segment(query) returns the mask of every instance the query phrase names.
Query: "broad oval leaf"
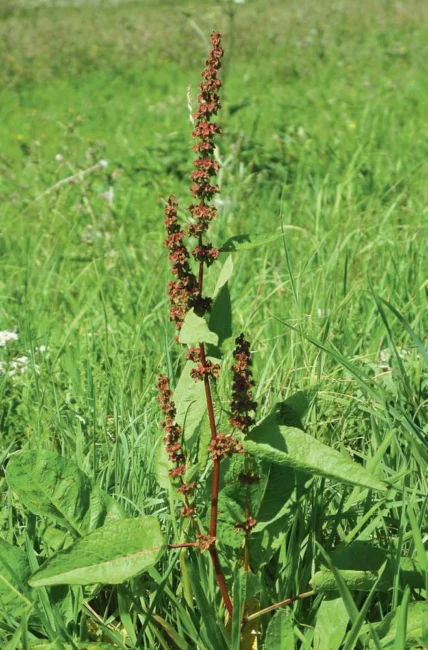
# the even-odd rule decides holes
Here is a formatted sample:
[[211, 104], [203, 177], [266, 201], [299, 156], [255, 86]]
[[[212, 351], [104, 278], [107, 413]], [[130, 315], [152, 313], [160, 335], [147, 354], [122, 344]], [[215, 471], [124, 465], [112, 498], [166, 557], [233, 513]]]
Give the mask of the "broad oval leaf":
[[264, 647], [265, 650], [291, 650], [295, 647], [293, 627], [292, 617], [289, 609], [279, 609], [270, 621], [266, 633], [266, 639]]
[[109, 495], [91, 481], [87, 475], [72, 461], [48, 450], [32, 450], [18, 453], [12, 456], [7, 467], [6, 476], [9, 487], [33, 514], [50, 517], [76, 535], [83, 535], [110, 520], [115, 520], [123, 516], [122, 509]]
[[179, 336], [179, 342], [183, 344], [193, 345], [197, 345], [200, 343], [208, 343], [216, 346], [218, 343], [218, 335], [210, 331], [207, 323], [205, 319], [196, 315], [192, 308], [186, 315]]
[[333, 479], [349, 484], [379, 490], [385, 490], [386, 486], [379, 478], [369, 473], [360, 465], [350, 458], [320, 442], [315, 438], [296, 428], [279, 426], [272, 422], [267, 422], [256, 427], [251, 431], [244, 443], [245, 450], [259, 458], [266, 460], [275, 464], [292, 467], [296, 470]]
[[22, 549], [10, 544], [0, 537], [0, 619], [3, 614], [10, 614], [16, 617], [21, 615], [32, 606], [26, 594], [29, 590], [26, 586], [27, 579], [31, 572], [26, 554]]
[[68, 548], [55, 554], [42, 565], [33, 575], [29, 581], [30, 586], [37, 587], [64, 584], [76, 585], [103, 584], [119, 584], [141, 573], [154, 565], [163, 553], [164, 541], [157, 518], [150, 516], [143, 516], [135, 519], [125, 519], [119, 522], [111, 522], [81, 538]]
[[344, 602], [340, 596], [335, 598], [324, 598], [316, 614], [316, 623], [314, 635], [314, 646], [319, 650], [338, 650], [342, 647], [342, 643], [349, 621], [349, 615]]

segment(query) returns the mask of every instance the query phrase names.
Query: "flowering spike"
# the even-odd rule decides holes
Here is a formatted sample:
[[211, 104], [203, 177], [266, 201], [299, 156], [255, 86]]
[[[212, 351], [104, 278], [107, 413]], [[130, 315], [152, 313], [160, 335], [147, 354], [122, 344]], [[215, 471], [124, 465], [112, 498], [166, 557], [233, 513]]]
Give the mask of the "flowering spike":
[[218, 257], [218, 251], [209, 243], [203, 245], [202, 236], [208, 229], [209, 224], [216, 215], [216, 207], [207, 205], [219, 191], [219, 186], [212, 180], [217, 174], [219, 167], [218, 162], [214, 160], [214, 152], [215, 148], [214, 139], [216, 135], [221, 133], [221, 127], [216, 123], [211, 121], [212, 116], [216, 115], [221, 106], [218, 93], [222, 83], [218, 78], [217, 74], [221, 66], [221, 60], [223, 53], [220, 34], [214, 32], [211, 36], [212, 49], [206, 61], [206, 65], [202, 74], [202, 81], [199, 86], [198, 109], [193, 116], [195, 126], [192, 134], [193, 138], [199, 141], [193, 148], [198, 155], [194, 162], [195, 170], [191, 176], [192, 184], [190, 189], [192, 193], [200, 202], [189, 206], [194, 222], [189, 225], [188, 230], [189, 235], [198, 238], [198, 244], [192, 254], [198, 262], [210, 266]]
[[191, 270], [188, 260], [190, 256], [185, 244], [183, 243], [184, 233], [178, 221], [177, 211], [178, 205], [173, 194], [167, 198], [167, 203], [165, 207], [165, 218], [164, 220], [167, 232], [167, 237], [165, 244], [169, 249], [169, 258], [172, 264], [172, 273], [176, 276], [176, 280], [169, 283], [168, 287], [169, 291], [170, 309], [170, 320], [174, 321], [177, 329], [180, 329], [184, 320], [186, 313], [196, 302], [198, 294], [198, 283], [195, 275]]
[[169, 460], [175, 465], [169, 472], [169, 476], [173, 479], [180, 478], [181, 485], [178, 490], [185, 497], [186, 505], [182, 510], [182, 516], [193, 516], [197, 511], [188, 502], [188, 496], [193, 492], [196, 487], [196, 483], [189, 484], [185, 483], [183, 477], [186, 471], [186, 455], [182, 445], [183, 433], [181, 427], [175, 422], [176, 412], [176, 408], [173, 399], [173, 392], [169, 386], [169, 378], [162, 374], [158, 376], [157, 386], [159, 393], [158, 401], [166, 419], [161, 423], [166, 434], [164, 440]]
[[230, 421], [233, 427], [240, 429], [244, 434], [248, 433], [249, 428], [255, 423], [255, 418], [250, 414], [255, 411], [257, 404], [252, 398], [251, 388], [256, 384], [252, 378], [250, 350], [250, 344], [245, 338], [242, 332], [235, 340], [236, 346], [233, 355], [235, 362], [232, 366], [233, 376], [231, 408], [231, 414]]

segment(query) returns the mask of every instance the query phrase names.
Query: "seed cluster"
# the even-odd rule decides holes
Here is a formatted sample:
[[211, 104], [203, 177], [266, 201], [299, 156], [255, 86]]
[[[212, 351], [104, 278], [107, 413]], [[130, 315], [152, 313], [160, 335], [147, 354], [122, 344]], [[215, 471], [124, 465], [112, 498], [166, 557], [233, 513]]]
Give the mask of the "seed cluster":
[[257, 407], [257, 402], [253, 400], [251, 388], [255, 385], [252, 375], [251, 367], [250, 344], [245, 338], [242, 332], [235, 340], [236, 347], [233, 353], [234, 363], [232, 366], [233, 378], [230, 422], [232, 426], [242, 431], [245, 435], [251, 426], [256, 423], [252, 414]]
[[230, 435], [221, 433], [217, 435], [216, 439], [212, 441], [208, 447], [208, 450], [211, 452], [213, 460], [221, 459], [236, 453], [244, 453], [244, 450], [240, 441]]
[[165, 433], [164, 441], [169, 460], [174, 466], [169, 472], [170, 477], [174, 479], [178, 478], [181, 484], [178, 491], [185, 496], [185, 507], [181, 510], [182, 516], [193, 516], [196, 511], [188, 502], [188, 497], [192, 494], [196, 487], [196, 483], [187, 484], [183, 477], [186, 471], [186, 455], [182, 444], [183, 434], [182, 428], [176, 422], [176, 408], [173, 399], [173, 392], [170, 388], [169, 383], [169, 378], [162, 374], [158, 376], [157, 386], [159, 393], [158, 400], [165, 417], [161, 424], [164, 429]]
[[196, 259], [205, 263], [209, 266], [218, 256], [218, 251], [210, 244], [202, 245], [201, 237], [208, 230], [209, 224], [216, 216], [216, 207], [207, 204], [219, 190], [219, 185], [213, 182], [219, 168], [218, 162], [214, 160], [214, 152], [215, 148], [214, 137], [221, 132], [219, 125], [211, 121], [212, 116], [216, 115], [221, 107], [218, 92], [222, 84], [218, 77], [223, 51], [220, 34], [214, 32], [211, 37], [212, 49], [207, 59], [202, 75], [202, 81], [199, 87], [198, 108], [193, 117], [196, 125], [191, 136], [199, 142], [193, 147], [198, 156], [194, 161], [195, 170], [191, 177], [192, 183], [191, 192], [198, 201], [189, 207], [193, 220], [188, 229], [189, 235], [197, 237], [199, 242], [193, 253]]
[[176, 276], [176, 280], [169, 282], [168, 286], [170, 306], [170, 320], [174, 322], [178, 331], [181, 327], [187, 311], [193, 306], [197, 305], [199, 293], [197, 279], [191, 268], [188, 260], [190, 256], [186, 246], [183, 241], [185, 234], [179, 223], [177, 213], [178, 204], [173, 195], [167, 199], [167, 203], [165, 207], [165, 217], [164, 221], [167, 232], [167, 237], [165, 244], [169, 250], [169, 259], [172, 264], [172, 273]]

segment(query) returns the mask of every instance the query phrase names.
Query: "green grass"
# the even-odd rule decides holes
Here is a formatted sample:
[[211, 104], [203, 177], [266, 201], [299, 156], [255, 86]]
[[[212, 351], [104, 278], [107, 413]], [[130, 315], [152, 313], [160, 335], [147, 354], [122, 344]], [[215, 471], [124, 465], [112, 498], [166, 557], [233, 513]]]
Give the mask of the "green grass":
[[[18, 331], [19, 339], [0, 349], [0, 360], [7, 364], [25, 354], [30, 360], [26, 373], [0, 375], [0, 459], [22, 447], [53, 449], [74, 460], [132, 513], [157, 514], [172, 540], [175, 528], [174, 506], [155, 480], [153, 446], [159, 435], [155, 376], [166, 369], [167, 349], [178, 377], [180, 364], [168, 319], [166, 284], [170, 276], [164, 246], [162, 200], [175, 191], [183, 208], [191, 201], [187, 183], [193, 166], [186, 92], [190, 84], [195, 104], [200, 70], [207, 51], [207, 36], [213, 28], [223, 32], [226, 60], [222, 121], [224, 134], [220, 141], [222, 205], [212, 238], [219, 245], [234, 234], [270, 232], [283, 228], [284, 240], [236, 256], [231, 287], [236, 335], [244, 328], [253, 345], [261, 417], [275, 401], [299, 390], [313, 390], [306, 430], [338, 449], [346, 449], [386, 478], [396, 477], [397, 488], [385, 500], [348, 502], [349, 492], [318, 480], [304, 509], [299, 512], [278, 558], [276, 576], [263, 607], [306, 590], [319, 557], [317, 542], [328, 551], [340, 540], [374, 540], [384, 548], [413, 555], [425, 548], [428, 530], [426, 494], [428, 384], [425, 364], [427, 321], [428, 140], [425, 127], [428, 110], [428, 5], [414, 0], [399, 4], [378, 0], [340, 3], [248, 0], [230, 17], [222, 3], [161, 1], [108, 6], [34, 7], [34, 3], [1, 6], [0, 233], [0, 330]], [[170, 557], [149, 577], [137, 582], [138, 602], [130, 603], [128, 592], [93, 605], [110, 630], [126, 627], [130, 647], [191, 647], [192, 628], [200, 629], [199, 615], [183, 598], [176, 562], [168, 575]], [[24, 543], [35, 532], [4, 483], [0, 483], [0, 534], [10, 542]], [[300, 648], [322, 648], [313, 633], [322, 597], [294, 604], [295, 638]], [[362, 623], [381, 621], [404, 597], [397, 584], [392, 592], [372, 600]], [[158, 619], [151, 618], [136, 646], [129, 635], [164, 577], [165, 581], [152, 604]], [[211, 574], [199, 557], [199, 572], [212, 617], [217, 607]], [[56, 189], [57, 182], [102, 160], [109, 166]], [[68, 613], [68, 633], [78, 643], [86, 624], [81, 615]], [[0, 625], [3, 648], [21, 621]], [[411, 601], [426, 599], [426, 590], [412, 591]], [[169, 625], [184, 642], [172, 646]], [[114, 186], [113, 205], [100, 196]], [[18, 632], [15, 647], [25, 647], [25, 632]], [[366, 599], [354, 594], [359, 611]]]

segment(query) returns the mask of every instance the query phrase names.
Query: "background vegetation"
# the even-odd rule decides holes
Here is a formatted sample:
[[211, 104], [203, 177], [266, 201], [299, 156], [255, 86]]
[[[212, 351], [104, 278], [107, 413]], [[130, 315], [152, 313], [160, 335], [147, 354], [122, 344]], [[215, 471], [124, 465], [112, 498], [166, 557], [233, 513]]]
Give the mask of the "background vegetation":
[[[306, 431], [396, 481], [397, 490], [376, 501], [348, 501], [343, 520], [335, 516], [350, 494], [332, 483], [317, 481], [280, 554], [275, 590], [285, 598], [307, 590], [319, 558], [316, 541], [329, 551], [340, 540], [370, 540], [391, 551], [426, 558], [427, 377], [423, 366], [426, 356], [428, 104], [428, 4], [412, 0], [405, 3], [375, 0], [329, 2], [253, 0], [240, 4], [160, 0], [137, 3], [61, 5], [24, 2], [1, 4], [0, 235], [0, 330], [16, 331], [19, 338], [0, 348], [0, 461], [21, 447], [54, 449], [77, 463], [132, 514], [156, 514], [174, 538], [175, 506], [156, 481], [153, 458], [160, 435], [154, 377], [170, 363], [179, 372], [172, 348], [166, 291], [169, 273], [163, 241], [162, 199], [173, 191], [186, 206], [192, 158], [187, 88], [195, 95], [211, 29], [222, 31], [226, 53], [220, 157], [222, 162], [220, 216], [213, 229], [218, 245], [237, 233], [279, 232], [278, 238], [267, 246], [236, 254], [232, 289], [236, 335], [244, 328], [252, 341], [261, 417], [274, 402], [298, 390], [311, 390], [311, 407], [306, 417]], [[169, 560], [139, 585], [141, 598], [166, 624], [152, 618], [140, 640], [141, 647], [193, 647], [188, 622], [199, 615], [183, 604], [174, 568], [156, 597], [156, 580], [165, 574]], [[131, 631], [137, 624], [137, 604], [123, 604], [116, 594], [96, 602], [98, 620], [88, 609], [67, 617], [70, 638], [112, 638], [136, 647]], [[343, 645], [325, 644], [318, 611], [323, 601], [321, 597], [294, 605], [294, 635], [299, 647], [330, 650]], [[36, 531], [0, 478], [0, 535], [10, 543], [27, 544]], [[392, 592], [372, 602], [361, 621], [380, 621], [401, 602], [402, 592], [396, 580]], [[33, 643], [34, 630], [26, 638], [22, 621], [12, 621], [0, 629], [3, 648], [19, 628], [16, 643]], [[219, 603], [207, 586], [211, 615]], [[73, 182], [60, 181], [96, 166]], [[412, 594], [414, 602], [427, 598], [423, 589]]]

